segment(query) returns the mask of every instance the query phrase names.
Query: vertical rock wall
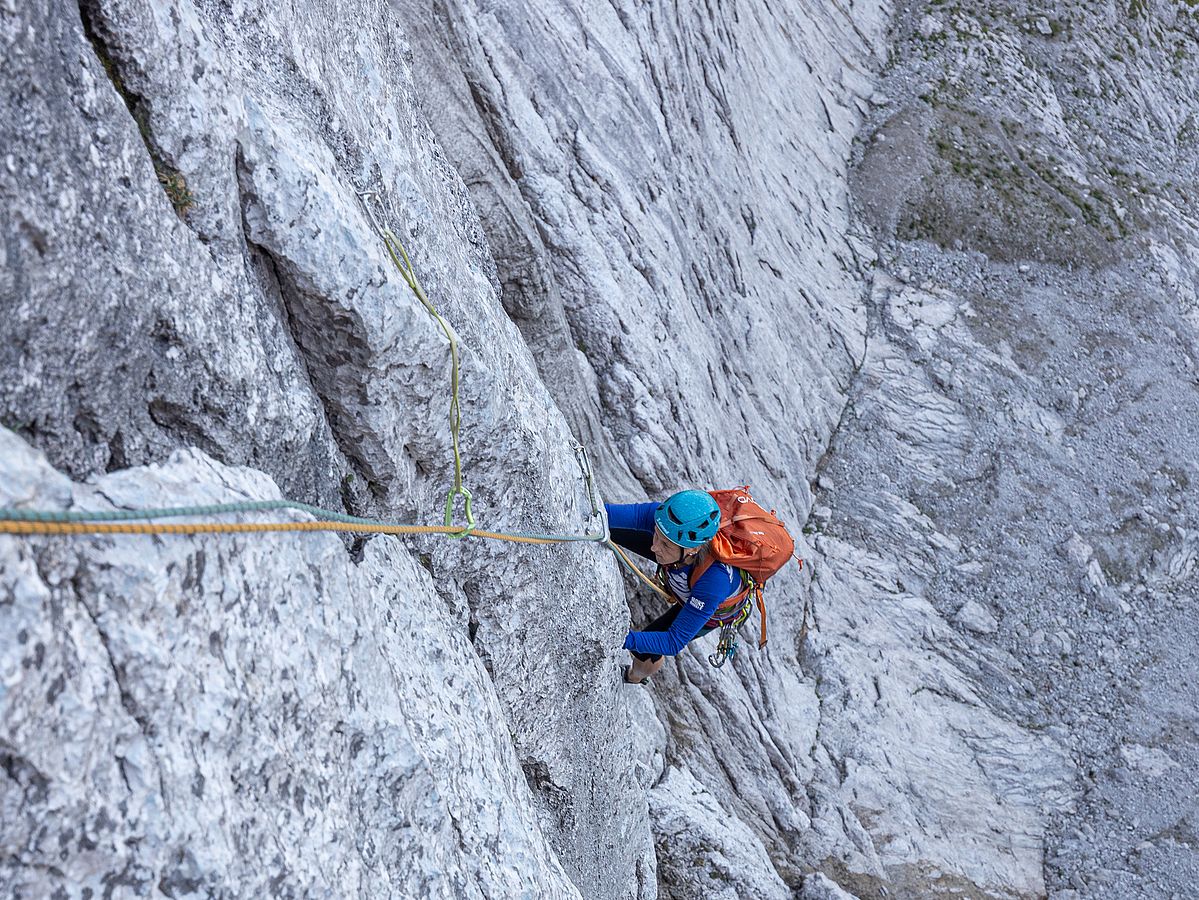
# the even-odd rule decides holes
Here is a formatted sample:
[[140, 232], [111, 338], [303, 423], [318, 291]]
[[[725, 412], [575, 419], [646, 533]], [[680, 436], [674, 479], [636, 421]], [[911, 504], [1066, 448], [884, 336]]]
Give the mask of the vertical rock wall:
[[862, 354], [865, 312], [854, 254], [846, 240], [850, 220], [846, 184], [848, 150], [872, 89], [869, 71], [883, 51], [884, 6], [869, 3], [844, 12], [823, 4], [747, 7], [713, 4], [692, 10], [634, 3], [541, 5], [404, 2], [403, 7], [429, 81], [427, 111], [447, 153], [466, 181], [494, 247], [505, 307], [518, 324], [566, 415], [593, 438], [608, 482], [618, 491], [658, 493], [684, 484], [749, 480], [798, 512], [809, 503], [805, 479], [795, 477], [819, 456], [842, 404], [841, 394]]
[[[10, 72], [4, 78], [5, 262], [4, 422], [76, 479], [128, 471], [155, 482], [138, 464], [163, 459], [171, 448], [197, 446], [224, 464], [247, 463], [270, 475], [288, 497], [413, 521], [437, 521], [450, 479], [448, 343], [387, 260], [371, 217], [404, 237], [427, 290], [453, 324], [462, 354], [463, 451], [479, 520], [498, 529], [582, 532], [590, 506], [566, 428], [497, 297], [487, 245], [462, 186], [414, 105], [414, 84], [399, 22], [384, 4], [288, 6], [98, 3], [5, 8], [0, 20]], [[340, 653], [394, 604], [434, 605], [393, 630], [395, 641], [363, 657], [361, 676], [382, 692], [358, 731], [415, 730], [414, 738], [375, 743], [367, 773], [349, 779], [326, 747], [338, 714], [324, 709], [291, 738], [285, 768], [338, 770], [338, 784], [310, 785], [285, 838], [268, 810], [282, 789], [264, 768], [237, 769], [241, 747], [268, 739], [268, 727], [316, 687], [263, 697], [238, 676], [217, 704], [251, 708], [213, 744], [204, 804], [263, 803], [246, 821], [217, 817], [207, 826], [224, 854], [199, 850], [185, 877], [204, 890], [321, 892], [355, 888], [444, 895], [534, 893], [630, 896], [650, 854], [644, 798], [623, 779], [631, 745], [623, 708], [616, 700], [615, 658], [626, 616], [611, 563], [587, 546], [552, 550], [460, 544], [326, 543], [301, 567], [311, 578], [291, 586], [286, 560], [260, 555], [246, 584], [235, 574], [254, 542], [210, 542], [208, 576], [173, 589], [167, 571], [197, 546], [142, 540], [122, 550], [142, 568], [119, 568], [120, 587], [36, 593], [27, 617], [55, 633], [82, 627], [91, 650], [111, 634], [113, 664], [91, 651], [58, 666], [32, 645], [10, 644], [5, 669], [32, 679], [28, 693], [5, 689], [5, 844], [11, 882], [34, 894], [81, 883], [96, 891], [116, 878], [149, 892], [199, 825], [180, 796], [197, 778], [175, 755], [190, 742], [191, 695], [142, 704], [140, 692], [160, 694], [185, 670], [207, 671], [208, 635], [254, 632], [257, 654], [297, 654], [295, 666]], [[20, 721], [47, 720], [65, 733], [124, 734], [123, 709], [161, 744], [141, 812], [108, 776], [78, 771]], [[67, 553], [86, 574], [116, 565], [53, 540], [8, 542], [12, 562], [35, 587]], [[143, 607], [176, 609], [168, 620], [149, 613], [157, 656], [137, 667], [119, 649], [138, 620], [94, 595], [122, 595], [145, 581]], [[452, 801], [382, 800], [367, 819], [346, 819], [361, 793], [389, 792], [393, 773], [411, 772]], [[306, 609], [320, 600], [354, 623], [347, 631], [306, 633], [269, 611], [278, 602]], [[436, 858], [452, 846], [484, 867], [407, 872], [405, 844], [377, 844], [398, 829]], [[244, 869], [231, 866], [227, 849], [296, 841], [296, 853], [344, 830], [344, 841], [302, 866], [292, 852], [253, 852]], [[57, 840], [74, 817], [101, 818], [117, 835], [104, 851]], [[359, 675], [334, 668], [320, 683], [330, 706], [354, 705]], [[476, 715], [491, 744], [440, 724], [446, 702]], [[511, 808], [528, 840], [509, 858], [503, 810]], [[221, 590], [258, 594], [275, 585], [260, 609], [218, 600]], [[168, 505], [186, 498], [189, 478], [150, 494]], [[23, 797], [30, 778], [57, 798], [48, 808]], [[9, 498], [31, 506], [56, 506], [62, 499], [34, 491]], [[13, 443], [4, 460], [15, 471], [29, 466]], [[377, 842], [361, 871], [354, 860], [368, 842]], [[125, 691], [129, 703], [90, 705]], [[60, 674], [66, 686], [39, 693]]]
[[[867, 301], [862, 292], [875, 258], [865, 235], [854, 233], [844, 165], [856, 129], [881, 98], [868, 72], [884, 58], [885, 8], [791, 5], [779, 10], [709, 5], [686, 14], [657, 6], [581, 5], [545, 12], [490, 5], [408, 3], [422, 57], [437, 73], [429, 118], [468, 184], [494, 245], [504, 299], [569, 418], [599, 421], [605, 479], [628, 497], [654, 496], [680, 486], [748, 481], [785, 511], [810, 508], [809, 480], [844, 415], [849, 386], [866, 362]], [[1032, 896], [1042, 891], [1040, 838], [1047, 811], [1060, 804], [1066, 765], [1053, 743], [1034, 738], [976, 694], [963, 711], [958, 698], [990, 668], [945, 629], [941, 615], [915, 587], [889, 575], [896, 561], [918, 552], [935, 570], [939, 536], [885, 506], [862, 513], [896, 538], [885, 555], [817, 544], [812, 597], [821, 611], [805, 643], [803, 589], [786, 575], [772, 591], [772, 636], [769, 654], [746, 653], [728, 672], [712, 673], [700, 652], [687, 652], [654, 696], [655, 713], [667, 726], [665, 745], [646, 734], [645, 765], [663, 778], [652, 790], [662, 889], [668, 896], [786, 895], [757, 874], [763, 849], [793, 887], [816, 864], [861, 891], [977, 890]]]
[[[371, 541], [357, 565], [347, 565], [345, 547], [332, 535], [243, 537], [116, 537], [34, 541], [5, 536], [1, 544], [6, 626], [2, 637], [4, 730], [0, 751], [5, 781], [0, 804], [0, 881], [13, 896], [269, 896], [310, 893], [428, 897], [579, 896], [538, 826], [532, 798], [503, 723], [504, 709], [466, 635], [466, 606], [438, 589], [427, 571], [395, 542]], [[194, 450], [176, 454], [163, 466], [122, 470], [85, 487], [74, 485], [9, 433], [4, 433], [4, 503], [99, 509], [278, 498], [278, 490], [262, 473], [222, 466]]]
[[[1046, 471], [1072, 471], [1062, 411], [1042, 403], [1015, 305], [936, 280], [1017, 259], [1108, 266], [1151, 206], [1180, 227], [1146, 245], [1182, 299], [1173, 334], [1188, 347], [1190, 228], [1169, 191], [1082, 205], [1069, 241], [1042, 228], [1070, 191], [1049, 177], [1022, 202], [949, 177], [1010, 129], [1061, 139], [1052, 80], [1033, 81], [979, 134], [965, 109], [931, 111], [941, 91], [961, 105], [963, 78], [908, 77], [912, 45], [974, 52], [944, 36], [975, 33], [961, 10], [901, 15], [890, 33], [888, 5], [388, 2], [317, 3], [85, 0], [79, 5], [0, 4], [3, 265], [0, 269], [3, 506], [102, 509], [287, 495], [358, 514], [434, 522], [452, 479], [447, 338], [393, 270], [375, 227], [394, 228], [462, 348], [462, 451], [477, 518], [489, 528], [577, 533], [596, 526], [570, 439], [588, 444], [606, 500], [640, 500], [682, 487], [748, 484], [790, 523], [809, 562], [770, 586], [770, 645], [712, 670], [702, 641], [671, 662], [649, 691], [618, 684], [628, 585], [602, 551], [427, 539], [227, 538], [11, 539], [1, 541], [0, 880], [30, 894], [85, 888], [145, 894], [375, 893], [401, 896], [764, 897], [862, 895], [1041, 896], [1047, 821], [1070, 806], [1070, 736], [1037, 718], [1020, 645], [993, 642], [1009, 620], [980, 590], [994, 561], [979, 550], [1007, 525]], [[994, 80], [1021, 67], [1017, 41], [976, 24]], [[996, 402], [1016, 437], [996, 450], [976, 433]], [[1029, 451], [1018, 485], [1004, 471], [1016, 445]], [[884, 122], [880, 139], [855, 152], [855, 134]], [[1103, 541], [1070, 543], [1086, 567]], [[1183, 550], [1158, 567], [1190, 573]], [[635, 623], [655, 611], [633, 592]], [[1067, 534], [1024, 539], [1048, 548]]]

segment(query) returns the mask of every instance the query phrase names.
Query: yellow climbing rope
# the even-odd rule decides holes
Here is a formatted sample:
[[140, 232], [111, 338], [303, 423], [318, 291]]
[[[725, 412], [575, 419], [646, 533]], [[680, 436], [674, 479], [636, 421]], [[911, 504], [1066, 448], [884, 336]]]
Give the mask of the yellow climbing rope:
[[465, 532], [460, 527], [369, 524], [323, 520], [300, 522], [230, 523], [144, 523], [118, 522], [64, 522], [0, 520], [0, 533], [34, 535], [132, 534], [140, 535], [167, 534], [187, 535], [233, 533], [292, 532], [339, 532], [398, 534], [442, 534], [459, 537], [470, 536], [532, 544], [564, 543], [565, 538], [537, 537], [480, 530]]
[[672, 602], [676, 602], [670, 593], [669, 594], [659, 585], [647, 576], [639, 567], [635, 565], [621, 549], [613, 542], [610, 539], [604, 542], [607, 547], [612, 550], [621, 562], [655, 592], [664, 598]]
[[[537, 536], [475, 529], [468, 531], [450, 526], [397, 525], [378, 523], [320, 520], [299, 522], [177, 523], [149, 522], [106, 522], [0, 519], [0, 534], [61, 536], [68, 535], [157, 535], [161, 534], [182, 535], [288, 532], [332, 532], [377, 533], [394, 535], [417, 534], [442, 534], [453, 537], [472, 537], [530, 544], [548, 544], [576, 542], [581, 539], [573, 536]], [[583, 540], [601, 544], [614, 552], [621, 562], [655, 592], [670, 600], [669, 595], [644, 574], [609, 537], [600, 536]], [[75, 513], [84, 516], [88, 513]]]

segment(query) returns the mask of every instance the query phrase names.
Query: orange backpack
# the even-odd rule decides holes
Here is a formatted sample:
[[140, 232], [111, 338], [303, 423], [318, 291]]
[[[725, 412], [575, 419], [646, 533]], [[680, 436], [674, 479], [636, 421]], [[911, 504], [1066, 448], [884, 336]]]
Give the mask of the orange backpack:
[[[715, 561], [728, 564], [742, 571], [746, 582], [744, 589], [720, 605], [717, 616], [732, 609], [751, 593], [755, 596], [761, 620], [760, 648], [766, 644], [766, 616], [763, 593], [766, 581], [780, 570], [794, 554], [794, 541], [773, 509], [768, 512], [753, 500], [747, 486], [710, 492], [721, 510], [721, 520], [718, 531], [711, 543], [709, 551], [691, 572], [690, 580], [692, 587]], [[803, 559], [796, 558], [802, 570]]]

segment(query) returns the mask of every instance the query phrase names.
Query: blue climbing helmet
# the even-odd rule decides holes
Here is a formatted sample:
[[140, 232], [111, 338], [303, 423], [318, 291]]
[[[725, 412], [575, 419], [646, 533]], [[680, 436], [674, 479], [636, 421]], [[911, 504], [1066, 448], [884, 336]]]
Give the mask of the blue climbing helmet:
[[720, 526], [721, 512], [716, 500], [707, 492], [693, 489], [678, 492], [659, 505], [654, 516], [657, 527], [667, 539], [684, 548], [694, 548], [705, 544], [715, 536]]

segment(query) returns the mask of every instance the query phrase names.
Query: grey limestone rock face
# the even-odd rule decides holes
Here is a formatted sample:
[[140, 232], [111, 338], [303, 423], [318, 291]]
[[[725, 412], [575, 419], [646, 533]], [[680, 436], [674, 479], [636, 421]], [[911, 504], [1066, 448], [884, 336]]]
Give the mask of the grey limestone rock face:
[[[1146, 885], [1154, 859], [1184, 865], [1196, 817], [1174, 789], [1192, 768], [1184, 647], [1149, 635], [1185, 632], [1199, 546], [1194, 516], [1195, 229], [1178, 187], [1195, 147], [1175, 52], [1191, 26], [1183, 12], [1136, 5], [1109, 27], [1102, 11], [964, 10], [940, 2], [893, 12], [888, 4], [433, 3], [83, 0], [80, 4], [1, 4], [0, 233], [0, 506], [113, 509], [284, 496], [359, 515], [436, 523], [451, 482], [450, 339], [398, 275], [377, 230], [395, 231], [460, 351], [461, 454], [477, 520], [487, 529], [577, 534], [598, 527], [571, 439], [587, 444], [604, 500], [646, 500], [683, 487], [747, 484], [790, 525], [808, 565], [787, 567], [769, 586], [770, 643], [712, 669], [707, 637], [670, 662], [646, 689], [619, 684], [623, 632], [657, 613], [601, 547], [312, 535], [0, 539], [0, 885], [15, 893], [548, 897], [1041, 896], [1050, 891]], [[1135, 43], [1142, 60], [1114, 59], [1094, 34]], [[1132, 152], [1141, 119], [1161, 126], [1140, 157]], [[1116, 869], [1106, 854], [1133, 850], [1141, 862]]]
[[[801, 4], [742, 17], [711, 9], [678, 19], [652, 6], [546, 13], [462, 3], [435, 8], [413, 2], [414, 40], [437, 77], [430, 119], [468, 184], [494, 243], [503, 296], [567, 417], [603, 424], [597, 436], [606, 483], [651, 495], [696, 481], [749, 480], [783, 509], [809, 509], [808, 475], [823, 452], [824, 435], [843, 418], [846, 379], [867, 361], [861, 340], [868, 325], [860, 294], [874, 251], [853, 231], [839, 163], [875, 91], [866, 74], [881, 46], [885, 10], [861, 5], [847, 13]], [[895, 590], [867, 577], [872, 558], [817, 549], [815, 595], [832, 611], [807, 633], [803, 590], [791, 572], [771, 590], [771, 650], [737, 658], [735, 680], [704, 667], [702, 645], [658, 677], [657, 712], [670, 725], [665, 752], [670, 774], [651, 798], [659, 844], [658, 885], [669, 896], [705, 896], [725, 889], [748, 896], [776, 889], [748, 881], [731, 825], [718, 834], [698, 803], [682, 802], [676, 789], [686, 778], [759, 835], [775, 868], [794, 888], [814, 865], [866, 890], [976, 889], [1022, 896], [1041, 892], [1039, 834], [1058, 799], [1040, 795], [1067, 775], [1060, 752], [996, 712], [970, 688], [979, 674], [970, 648], [956, 641], [953, 654], [909, 657], [911, 642], [949, 634], [935, 608], [913, 595], [907, 617], [878, 615], [870, 655], [853, 656], [840, 647], [865, 641], [854, 625], [863, 610]], [[903, 510], [883, 505], [868, 515], [895, 530], [883, 556], [919, 554], [932, 566], [940, 550]], [[896, 684], [894, 709], [882, 716], [869, 673], [878, 655]], [[959, 419], [932, 409], [928, 439], [951, 446]], [[605, 84], [605, 91], [585, 103], [571, 83]], [[973, 773], [980, 745], [997, 763]], [[898, 749], [877, 753], [881, 735], [893, 735]], [[997, 815], [990, 823], [969, 821], [980, 807]], [[924, 791], [907, 790], [913, 778], [930, 779]], [[832, 519], [833, 509], [816, 506], [816, 521]], [[760, 392], [761, 372], [771, 372], [769, 393]], [[924, 398], [901, 378], [915, 405]], [[647, 750], [642, 765], [659, 767]], [[1028, 763], [1026, 779], [1011, 773]]]
[[858, 900], [854, 896], [846, 891], [822, 873], [817, 872], [805, 877], [802, 889], [798, 896], [803, 900]]
[[[206, 228], [240, 234], [232, 140], [241, 124], [215, 50], [196, 29], [194, 10], [174, 24], [142, 10], [123, 21], [127, 41], [138, 46], [137, 63], [119, 64], [124, 47], [108, 35], [104, 9], [63, 4], [23, 4], [0, 17], [0, 31], [10, 65], [3, 82], [5, 118], [4, 239], [6, 334], [3, 349], [5, 371], [22, 375], [5, 379], [2, 404], [5, 422], [41, 445], [57, 463], [78, 476], [136, 465], [186, 443], [276, 472], [290, 491], [327, 501], [343, 470], [317, 400], [291, 351], [282, 311], [251, 284], [242, 261], [191, 229], [172, 210], [140, 130], [166, 144], [187, 143], [187, 134], [203, 133], [208, 144], [224, 139], [218, 151], [192, 148], [206, 172], [192, 175], [191, 188], [213, 221]], [[170, 82], [190, 85], [183, 98], [158, 97], [141, 69], [154, 64], [170, 69]], [[161, 173], [181, 164], [169, 151], [156, 149]], [[174, 54], [155, 54], [167, 41]], [[222, 169], [222, 182], [206, 168]]]
[[840, 407], [840, 394], [861, 355], [865, 322], [858, 271], [846, 236], [849, 220], [845, 162], [870, 85], [869, 70], [882, 48], [885, 10], [873, 3], [845, 11], [816, 2], [745, 11], [713, 7], [687, 12], [651, 4], [505, 6], [474, 3], [430, 4], [402, 3], [431, 82], [429, 116], [450, 158], [463, 174], [495, 250], [505, 307], [517, 322], [566, 416], [594, 443], [604, 476], [615, 492], [656, 494], [685, 484], [749, 481], [792, 510], [808, 507], [807, 485], [790, 477], [818, 457]]
[[760, 840], [744, 822], [728, 814], [721, 803], [685, 770], [671, 768], [649, 794], [657, 845], [659, 897], [715, 897], [732, 899], [744, 896], [767, 898], [789, 898], [793, 893], [777, 874]]
[[[111, 536], [83, 540], [2, 538], [6, 601], [1, 662], [4, 772], [2, 882], [16, 896], [114, 892], [125, 896], [340, 894], [428, 897], [580, 896], [548, 844], [512, 743], [502, 728], [504, 708], [465, 634], [465, 604], [440, 592], [427, 571], [395, 541], [371, 541], [357, 566], [346, 566], [344, 546], [332, 535], [182, 538]], [[275, 499], [279, 489], [259, 472], [220, 465], [198, 451], [182, 451], [160, 466], [121, 470], [87, 485], [74, 484], [10, 433], [3, 432], [3, 504], [103, 509]]]
[[957, 623], [963, 627], [978, 634], [994, 634], [998, 628], [998, 624], [995, 618], [986, 608], [976, 601], [967, 601], [958, 611], [954, 618]]
[[[831, 534], [899, 558], [892, 527], [869, 524], [883, 490], [913, 504], [952, 541], [933, 551], [921, 587], [943, 616], [976, 605], [993, 613], [996, 627], [966, 638], [997, 656], [981, 683], [989, 701], [1059, 744], [1076, 776], [1063, 782], [1069, 802], [1051, 810], [1045, 833], [1044, 891], [1053, 896], [1185, 896], [1199, 870], [1193, 844], [1161, 835], [1190, 834], [1196, 806], [1188, 779], [1198, 758], [1193, 702], [1182, 701], [1195, 677], [1178, 623], [1194, 612], [1193, 534], [1196, 391], [1194, 224], [1177, 191], [1195, 172], [1193, 14], [1185, 5], [1059, 4], [1051, 13], [1017, 1], [976, 9], [937, 3], [896, 21], [894, 54], [881, 89], [890, 100], [870, 116], [852, 182], [881, 250], [871, 301], [877, 324], [867, 340], [887, 369], [868, 362], [827, 462], [836, 490]], [[904, 369], [953, 441], [928, 444], [929, 416], [903, 407], [894, 373]], [[1150, 745], [1163, 752], [1151, 758], [1131, 748]], [[923, 14], [937, 18], [940, 29], [921, 28]]]
[[[386, 6], [333, 4], [323, 10], [183, 3], [154, 9], [116, 2], [50, 9], [25, 5], [0, 12], [10, 75], [5, 75], [6, 221], [3, 297], [10, 338], [4, 342], [4, 419], [74, 478], [114, 475], [192, 445], [225, 464], [251, 463], [292, 498], [412, 521], [437, 520], [450, 479], [449, 342], [391, 267], [371, 218], [403, 235], [424, 285], [453, 325], [461, 356], [462, 447], [479, 520], [498, 529], [579, 533], [591, 509], [567, 430], [515, 329], [496, 300], [493, 267], [470, 202], [417, 111], [399, 23]], [[636, 873], [652, 852], [643, 795], [624, 780], [633, 740], [613, 675], [626, 612], [612, 563], [592, 548], [482, 547], [416, 541], [388, 552], [405, 560], [388, 591], [425, 597], [423, 560], [456, 616], [409, 626], [470, 646], [470, 670], [420, 689], [461, 698], [491, 690], [503, 711], [463, 701], [518, 761], [527, 794], [499, 803], [536, 822], [543, 843], [472, 889], [486, 896], [584, 891], [597, 897], [637, 895]], [[376, 551], [359, 543], [308, 567], [325, 579], [306, 592], [365, 617], [373, 587], [353, 574]], [[190, 839], [191, 808], [165, 806], [166, 782], [150, 798], [160, 853], [137, 859], [139, 885], [156, 884]], [[388, 890], [311, 849], [302, 872], [284, 858], [261, 869], [296, 891]], [[399, 819], [342, 820], [306, 805], [311, 829], [336, 831], [353, 844], [383, 840], [409, 814], [401, 797], [390, 809]], [[418, 687], [433, 646], [402, 653], [398, 642], [373, 657], [363, 677]], [[491, 814], [465, 807], [440, 818], [422, 813], [403, 834], [435, 856], [455, 842], [453, 821]], [[211, 853], [186, 870], [192, 882], [249, 894], [262, 881]], [[354, 790], [387, 792], [388, 747], [371, 773], [328, 786], [324, 804], [355, 808]], [[212, 840], [267, 846], [277, 838], [261, 819], [216, 825]], [[98, 880], [124, 877], [123, 843], [89, 854], [85, 867]], [[486, 868], [506, 838], [495, 830], [463, 849]], [[266, 725], [255, 719], [231, 730], [221, 752], [262, 739]], [[55, 785], [64, 809], [93, 790], [89, 779]], [[312, 655], [352, 642], [352, 634], [312, 635]], [[144, 817], [120, 806], [119, 791], [105, 815], [123, 828]], [[63, 816], [38, 807], [12, 820], [27, 829]], [[298, 749], [291, 764], [303, 768], [325, 759], [319, 743]], [[471, 737], [448, 738], [481, 763], [493, 754]], [[261, 640], [303, 650], [306, 637], [270, 630]], [[262, 585], [284, 580], [267, 556], [255, 557]], [[160, 727], [182, 746], [183, 705]], [[442, 883], [427, 872], [429, 893], [456, 896], [449, 867]], [[72, 713], [41, 699], [47, 716], [69, 730]], [[144, 689], [161, 691], [170, 674], [150, 667]], [[30, 738], [7, 731], [5, 739], [22, 758]], [[223, 702], [247, 702], [251, 689], [239, 683]], [[261, 708], [282, 716], [283, 696], [274, 694]], [[314, 740], [337, 724], [328, 719], [306, 735]], [[225, 783], [230, 796], [259, 787]], [[128, 626], [118, 614], [109, 627], [116, 636]], [[182, 672], [190, 647], [173, 657]], [[212, 622], [218, 636], [235, 623]], [[456, 778], [470, 767], [443, 767]]]

